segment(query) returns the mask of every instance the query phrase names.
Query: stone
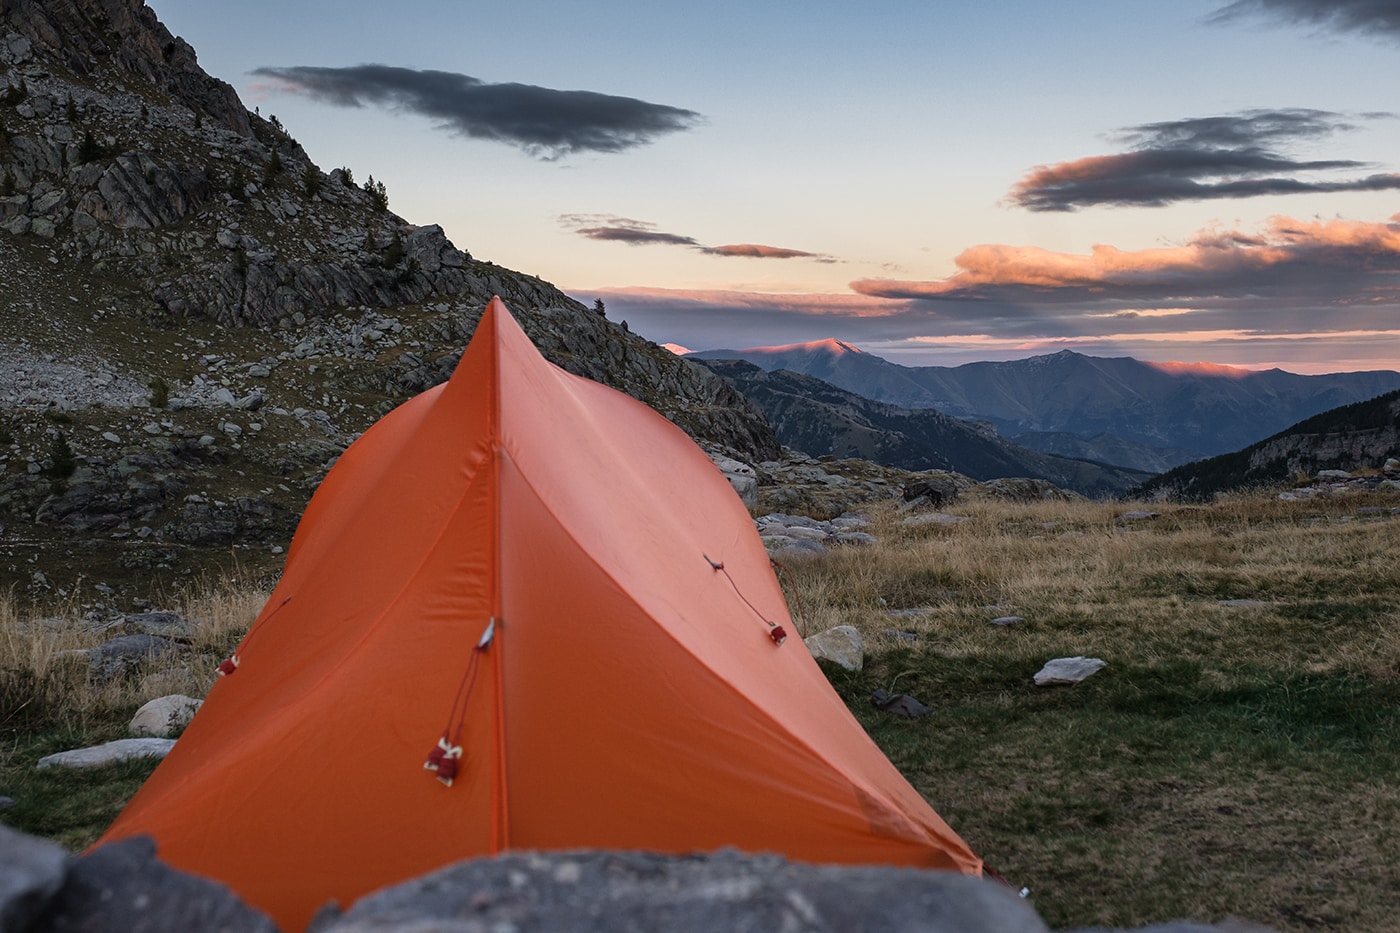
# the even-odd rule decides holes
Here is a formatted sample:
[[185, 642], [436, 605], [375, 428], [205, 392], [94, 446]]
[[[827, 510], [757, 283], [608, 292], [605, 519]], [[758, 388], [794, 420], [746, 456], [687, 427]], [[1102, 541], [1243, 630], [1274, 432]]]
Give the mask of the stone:
[[278, 933], [274, 924], [263, 914], [246, 905], [223, 884], [175, 870], [156, 858], [154, 842], [148, 837], [137, 837], [103, 845], [70, 865], [67, 882], [45, 912], [46, 930], [137, 931], [144, 933], [172, 933], [201, 930], [229, 933]]
[[739, 930], [809, 931], [836, 930], [869, 933], [886, 930], [937, 933], [1048, 933], [1031, 906], [1003, 884], [955, 873], [876, 866], [837, 866], [794, 863], [775, 855], [749, 855], [723, 849], [710, 855], [673, 856], [638, 852], [507, 853], [495, 858], [469, 860], [366, 896], [341, 915], [326, 910], [313, 921], [308, 933], [387, 933], [404, 930], [481, 931], [607, 933], [619, 930], [664, 930], [668, 933], [718, 933]]
[[1119, 514], [1116, 519], [1120, 523], [1152, 520], [1159, 517], [1159, 513], [1145, 510], [1130, 510]]
[[164, 758], [175, 744], [175, 740], [164, 738], [131, 738], [116, 740], [95, 746], [56, 753], [40, 758], [36, 765], [37, 770], [57, 767], [83, 769], [100, 767], [110, 764], [142, 758]]
[[128, 731], [133, 735], [166, 738], [186, 728], [202, 704], [202, 700], [179, 694], [173, 694], [152, 699], [140, 707], [129, 724]]
[[1038, 672], [1034, 675], [1034, 681], [1037, 686], [1066, 685], [1079, 683], [1106, 667], [1106, 662], [1100, 659], [1078, 656], [1051, 660]]
[[872, 546], [878, 543], [878, 539], [874, 536], [868, 533], [855, 531], [848, 531], [846, 532], [840, 532], [835, 535], [835, 539], [838, 544], [849, 546], [861, 547]]
[[175, 641], [149, 634], [132, 634], [116, 637], [87, 653], [91, 677], [102, 681], [110, 680], [122, 675], [148, 661], [179, 650], [180, 646]]
[[882, 689], [878, 689], [872, 694], [871, 701], [872, 705], [878, 708], [906, 718], [912, 718], [932, 712], [932, 709], [914, 698], [904, 694], [890, 694]]
[[996, 626], [1010, 626], [1024, 622], [1024, 618], [1016, 615], [1005, 615], [991, 619], [989, 624]]
[[808, 637], [804, 641], [814, 658], [829, 660], [848, 670], [860, 670], [863, 666], [863, 641], [858, 630], [849, 625], [840, 625]]
[[0, 931], [25, 931], [62, 887], [67, 875], [71, 858], [65, 849], [51, 841], [27, 835], [0, 824]]
[[177, 613], [168, 611], [151, 610], [122, 616], [116, 623], [125, 634], [140, 634], [156, 636], [169, 639], [191, 639], [195, 633], [194, 623]]
[[1343, 480], [1350, 479], [1352, 475], [1349, 471], [1335, 469], [1325, 469], [1317, 472], [1316, 479], [1321, 480]]
[[752, 466], [729, 457], [712, 453], [710, 457], [747, 508], [754, 508], [758, 502], [758, 483], [755, 470]]

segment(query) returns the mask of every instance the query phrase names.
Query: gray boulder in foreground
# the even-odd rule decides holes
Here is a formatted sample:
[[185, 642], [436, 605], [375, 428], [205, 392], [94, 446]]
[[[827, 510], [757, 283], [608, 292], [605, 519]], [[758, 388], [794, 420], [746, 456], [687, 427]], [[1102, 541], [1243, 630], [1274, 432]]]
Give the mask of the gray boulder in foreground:
[[0, 824], [0, 931], [25, 930], [63, 885], [67, 873], [70, 856], [64, 848], [48, 840], [23, 834]]
[[[384, 933], [406, 931], [454, 933], [544, 933], [611, 933], [616, 930], [718, 933], [737, 931], [908, 931], [920, 933], [1049, 933], [1030, 905], [1000, 883], [944, 872], [869, 866], [836, 866], [793, 863], [774, 855], [748, 855], [727, 849], [710, 855], [672, 856], [633, 852], [588, 851], [511, 854], [462, 862], [363, 897], [343, 913], [331, 903], [311, 922], [310, 933]], [[182, 933], [205, 930], [226, 933], [278, 933], [271, 921], [219, 883], [182, 872], [157, 860], [154, 842], [143, 836], [109, 844], [76, 858], [54, 843], [0, 826], [0, 933]], [[1270, 927], [1228, 920], [1215, 925], [1178, 921], [1141, 928], [1137, 933], [1273, 933]], [[1076, 933], [1110, 933], [1099, 926]]]
[[726, 849], [712, 855], [680, 857], [634, 852], [521, 853], [463, 862], [363, 898], [339, 917], [326, 910], [311, 926], [312, 933], [387, 933], [409, 929], [466, 931], [508, 929], [521, 933], [611, 933], [618, 930], [663, 930], [672, 933], [718, 933], [732, 931], [904, 931], [908, 933], [1047, 933], [1048, 929], [1028, 903], [1002, 884], [952, 873], [883, 867], [846, 867], [800, 864], [772, 855], [752, 856]]
[[266, 916], [243, 903], [234, 893], [219, 883], [172, 869], [155, 857], [155, 844], [147, 837], [137, 837], [102, 846], [86, 856], [72, 861], [66, 882], [34, 924], [12, 928], [18, 933], [52, 933], [59, 931], [83, 931], [87, 933], [184, 933], [191, 931], [218, 931], [222, 933], [278, 933], [278, 929]]

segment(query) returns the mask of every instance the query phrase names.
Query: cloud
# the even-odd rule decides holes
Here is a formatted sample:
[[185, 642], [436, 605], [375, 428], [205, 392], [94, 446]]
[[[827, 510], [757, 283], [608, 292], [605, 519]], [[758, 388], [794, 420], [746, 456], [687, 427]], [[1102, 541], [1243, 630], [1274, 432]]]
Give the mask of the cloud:
[[1100, 245], [1087, 255], [997, 244], [976, 245], [956, 257], [959, 272], [940, 280], [861, 279], [845, 294], [787, 294], [649, 289], [603, 289], [610, 317], [627, 319], [632, 329], [652, 339], [705, 348], [792, 344], [834, 337], [902, 362], [951, 362], [1032, 355], [1070, 347], [1096, 355], [1132, 355], [1142, 359], [1182, 359], [1324, 371], [1400, 367], [1400, 213], [1383, 222], [1275, 217], [1257, 230], [1205, 229], [1178, 246], [1130, 251]]
[[785, 345], [835, 337], [882, 357], [908, 365], [953, 365], [987, 359], [1016, 359], [1070, 349], [1096, 356], [1131, 356], [1145, 360], [1208, 361], [1259, 368], [1278, 366], [1298, 373], [1400, 368], [1400, 331], [1396, 324], [1397, 302], [1378, 308], [1342, 303], [1333, 307], [1310, 302], [1242, 301], [1214, 307], [1151, 308], [1139, 302], [1142, 312], [1114, 311], [1112, 307], [1088, 309], [1061, 304], [1035, 308], [994, 302], [943, 302], [875, 298], [852, 294], [788, 295], [646, 288], [622, 288], [588, 292], [587, 301], [602, 295], [611, 318], [627, 320], [632, 330], [649, 338], [705, 349]]
[[[1336, 113], [1308, 109], [1246, 110], [1238, 114], [1146, 124], [1121, 130], [1113, 138], [1131, 148], [1126, 152], [1085, 158], [1032, 169], [1010, 190], [1008, 201], [1033, 211], [1070, 211], [1093, 205], [1163, 206], [1176, 202], [1250, 197], [1271, 194], [1400, 190], [1400, 173], [1378, 173], [1338, 180], [1313, 177], [1309, 174], [1361, 169], [1368, 164], [1350, 160], [1306, 160], [1294, 158], [1283, 152], [1290, 144], [1324, 139], [1357, 128], [1350, 118]], [[1394, 117], [1390, 114], [1364, 114], [1354, 119], [1369, 120]]]
[[626, 97], [576, 90], [559, 90], [517, 83], [488, 84], [472, 76], [445, 71], [421, 70], [377, 64], [338, 68], [305, 66], [258, 68], [252, 74], [275, 79], [287, 90], [321, 102], [344, 107], [378, 106], [420, 114], [439, 121], [441, 127], [459, 135], [510, 144], [535, 156], [552, 159], [580, 152], [619, 152], [650, 143], [662, 135], [688, 130], [703, 121], [700, 113]]
[[828, 262], [835, 261], [828, 257], [806, 251], [755, 244], [733, 244], [704, 248], [705, 252], [714, 255], [772, 259], [809, 258]]
[[1270, 19], [1290, 24], [1314, 26], [1321, 30], [1335, 32], [1350, 32], [1378, 36], [1400, 42], [1400, 7], [1392, 0], [1271, 0], [1234, 0], [1207, 17], [1207, 22], [1224, 23], [1246, 18]]
[[1302, 296], [1332, 304], [1382, 302], [1393, 308], [1400, 300], [1400, 216], [1381, 223], [1335, 220], [1302, 221], [1284, 217], [1272, 217], [1262, 233], [1214, 229], [1202, 231], [1184, 245], [1127, 252], [1107, 245], [1095, 246], [1090, 255], [1058, 253], [1038, 248], [989, 244], [970, 247], [954, 259], [961, 271], [947, 279], [923, 282], [865, 279], [850, 283], [854, 292], [875, 297], [963, 302], [1000, 301], [1033, 305], [1118, 302], [1126, 307], [1146, 299], [1157, 305], [1272, 296], [1294, 300]]
[[806, 258], [821, 262], [836, 262], [832, 257], [801, 250], [755, 244], [737, 244], [709, 247], [702, 245], [694, 237], [660, 231], [654, 223], [610, 215], [584, 214], [566, 214], [559, 217], [559, 222], [587, 239], [628, 243], [632, 245], [660, 245], [688, 247], [709, 255], [766, 259]]
[[600, 241], [620, 242], [632, 245], [671, 245], [701, 248], [697, 241], [690, 237], [658, 231], [654, 223], [613, 216], [568, 214], [560, 217], [560, 222], [585, 238]]

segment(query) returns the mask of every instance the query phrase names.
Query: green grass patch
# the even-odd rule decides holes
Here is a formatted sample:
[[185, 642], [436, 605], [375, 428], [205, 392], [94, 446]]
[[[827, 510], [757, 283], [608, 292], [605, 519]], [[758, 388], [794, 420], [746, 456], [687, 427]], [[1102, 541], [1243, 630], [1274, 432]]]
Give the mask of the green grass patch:
[[[973, 658], [894, 650], [875, 654], [859, 674], [828, 667], [832, 681], [872, 737], [973, 848], [1014, 883], [1031, 888], [1037, 908], [1051, 926], [1102, 924], [1125, 927], [1182, 916], [1208, 922], [1235, 915], [1288, 928], [1385, 929], [1390, 915], [1353, 899], [1357, 886], [1391, 890], [1390, 908], [1397, 906], [1389, 869], [1400, 855], [1394, 828], [1400, 797], [1390, 786], [1400, 762], [1400, 679], [1377, 679], [1360, 670], [1297, 672], [1245, 665], [1214, 669], [1196, 661], [1116, 662], [1077, 687], [1037, 688], [1031, 681], [1042, 660], [1015, 650]], [[868, 696], [880, 687], [909, 694], [933, 707], [933, 712], [912, 721], [873, 709]]]

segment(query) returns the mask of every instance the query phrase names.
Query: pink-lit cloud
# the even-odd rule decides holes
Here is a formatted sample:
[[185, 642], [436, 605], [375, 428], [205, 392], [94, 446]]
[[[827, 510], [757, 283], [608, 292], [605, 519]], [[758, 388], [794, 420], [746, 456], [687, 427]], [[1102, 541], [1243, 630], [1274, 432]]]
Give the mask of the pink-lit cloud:
[[969, 248], [954, 259], [961, 271], [946, 279], [930, 281], [863, 279], [850, 283], [853, 292], [887, 298], [953, 301], [1100, 302], [1106, 300], [1137, 301], [1150, 296], [1158, 303], [1246, 297], [1302, 289], [1333, 304], [1382, 301], [1392, 303], [1400, 298], [1400, 217], [1399, 213], [1386, 222], [1372, 223], [1336, 219], [1303, 221], [1276, 215], [1260, 233], [1248, 234], [1235, 229], [1202, 231], [1181, 246], [1125, 251], [1106, 245], [1095, 246], [1089, 255], [1054, 252], [1037, 247], [985, 244]]
[[1102, 245], [1086, 255], [994, 244], [971, 247], [955, 259], [961, 271], [938, 280], [861, 279], [851, 284], [851, 293], [819, 295], [625, 288], [601, 290], [612, 317], [627, 319], [634, 330], [649, 337], [703, 349], [800, 343], [834, 337], [895, 360], [924, 362], [1021, 357], [1071, 348], [1095, 355], [1132, 355], [1141, 359], [1209, 361], [1246, 366], [1280, 365], [1298, 371], [1400, 368], [1400, 216], [1382, 222], [1274, 217], [1258, 231], [1224, 228], [1204, 230], [1179, 246], [1130, 251]]

